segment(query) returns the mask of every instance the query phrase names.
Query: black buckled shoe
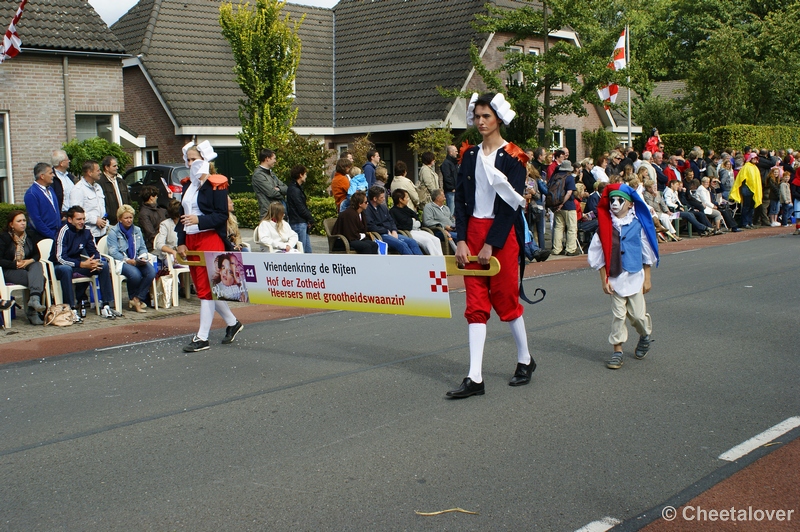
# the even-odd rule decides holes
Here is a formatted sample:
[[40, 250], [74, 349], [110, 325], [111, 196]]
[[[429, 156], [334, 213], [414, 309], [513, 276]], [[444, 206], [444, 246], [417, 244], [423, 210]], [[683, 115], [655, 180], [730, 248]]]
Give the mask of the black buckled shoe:
[[466, 398], [475, 395], [482, 395], [485, 393], [484, 382], [476, 383], [474, 382], [468, 377], [463, 380], [461, 386], [457, 389], [446, 392], [446, 396], [455, 399]]
[[532, 374], [536, 368], [536, 364], [533, 358], [531, 356], [531, 361], [528, 365], [518, 363], [514, 374], [509, 382], [509, 386], [520, 386], [529, 384], [531, 379]]

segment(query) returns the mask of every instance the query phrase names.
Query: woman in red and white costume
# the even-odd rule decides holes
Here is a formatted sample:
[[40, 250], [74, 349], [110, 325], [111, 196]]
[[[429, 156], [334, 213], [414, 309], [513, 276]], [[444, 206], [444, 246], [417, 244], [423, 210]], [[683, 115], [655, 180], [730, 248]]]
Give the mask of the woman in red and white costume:
[[[457, 239], [456, 262], [476, 270], [489, 263], [492, 255], [501, 263], [500, 273], [491, 277], [465, 277], [467, 307], [465, 313], [469, 326], [470, 364], [469, 374], [459, 388], [448, 392], [447, 396], [454, 399], [484, 394], [482, 363], [488, 318], [493, 307], [501, 320], [509, 323], [517, 348], [517, 367], [508, 385], [517, 386], [528, 384], [536, 365], [529, 352], [523, 316], [523, 308], [519, 301], [519, 259], [524, 229], [522, 212], [525, 202], [524, 196], [527, 157], [522, 149], [503, 140], [500, 129], [502, 123], [508, 125], [516, 115], [502, 94], [487, 94], [480, 97], [473, 93], [467, 112], [468, 126], [474, 123], [483, 138], [479, 146], [463, 146], [455, 196], [455, 211]], [[469, 255], [477, 255], [477, 263], [469, 263]]]
[[[228, 179], [224, 176], [211, 173], [209, 163], [218, 157], [207, 140], [196, 146], [189, 142], [183, 149], [185, 162], [190, 169], [190, 178], [183, 183], [180, 218], [176, 228], [178, 242], [177, 253], [186, 260], [187, 251], [233, 251], [233, 247], [227, 237], [228, 203]], [[198, 297], [201, 301], [200, 324], [198, 332], [190, 343], [183, 348], [183, 352], [195, 352], [210, 348], [208, 338], [215, 311], [223, 318], [227, 326], [223, 344], [231, 343], [244, 326], [237, 320], [226, 302], [213, 300], [209, 279], [206, 267], [198, 266], [190, 266], [190, 272]]]

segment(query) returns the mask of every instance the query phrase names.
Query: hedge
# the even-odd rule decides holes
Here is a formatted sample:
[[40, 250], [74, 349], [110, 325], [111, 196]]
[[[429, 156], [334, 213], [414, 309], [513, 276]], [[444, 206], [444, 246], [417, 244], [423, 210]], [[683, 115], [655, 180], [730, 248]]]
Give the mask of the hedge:
[[703, 133], [670, 133], [660, 135], [661, 139], [664, 144], [664, 153], [669, 155], [674, 154], [677, 149], [682, 148], [688, 153], [694, 146], [700, 146], [706, 150], [712, 146], [708, 135]]
[[743, 125], [739, 124], [718, 127], [710, 130], [710, 146], [717, 150], [732, 149], [740, 150], [745, 146], [749, 146], [755, 149], [762, 148], [773, 150], [792, 148], [796, 149], [800, 148], [800, 127], [784, 126], [765, 126]]
[[26, 208], [24, 204], [19, 204], [19, 205], [4, 203], [0, 203], [0, 225], [2, 225], [2, 231], [6, 230], [7, 224], [7, 219], [10, 212], [14, 210], [21, 210], [27, 212]]
[[796, 149], [800, 148], [800, 127], [786, 126], [761, 126], [741, 124], [716, 127], [707, 134], [703, 133], [672, 133], [660, 135], [665, 147], [665, 153], [670, 154], [674, 153], [676, 149], [681, 148], [688, 150], [697, 145], [706, 149], [710, 148], [719, 152], [733, 149], [740, 150], [747, 146], [757, 149], [763, 148], [776, 151], [780, 149], [792, 148]]

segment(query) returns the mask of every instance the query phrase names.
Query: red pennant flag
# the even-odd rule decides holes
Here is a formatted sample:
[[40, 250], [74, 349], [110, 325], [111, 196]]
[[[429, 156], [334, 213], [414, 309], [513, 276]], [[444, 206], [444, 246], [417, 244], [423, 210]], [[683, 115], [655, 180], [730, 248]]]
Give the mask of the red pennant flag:
[[21, 52], [21, 40], [17, 32], [16, 26], [20, 19], [25, 6], [28, 0], [22, 0], [22, 1], [10, 25], [5, 34], [3, 41], [3, 52], [0, 56], [0, 63], [6, 60], [16, 56]]

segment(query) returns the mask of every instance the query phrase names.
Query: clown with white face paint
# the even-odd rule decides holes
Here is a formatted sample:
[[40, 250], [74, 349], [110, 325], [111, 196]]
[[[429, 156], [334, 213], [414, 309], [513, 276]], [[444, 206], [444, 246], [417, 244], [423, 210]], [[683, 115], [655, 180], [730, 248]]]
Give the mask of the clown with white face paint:
[[613, 346], [613, 354], [606, 364], [609, 369], [619, 369], [622, 365], [622, 345], [627, 339], [628, 331], [625, 323], [626, 317], [640, 336], [635, 351], [635, 358], [641, 360], [647, 355], [651, 342], [652, 320], [646, 309], [644, 295], [651, 290], [650, 269], [652, 264], [658, 264], [658, 245], [655, 229], [648, 207], [634, 189], [624, 184], [607, 185], [598, 206], [598, 230], [592, 240], [588, 253], [589, 266], [600, 271], [603, 292], [611, 296], [613, 319], [609, 341]]

